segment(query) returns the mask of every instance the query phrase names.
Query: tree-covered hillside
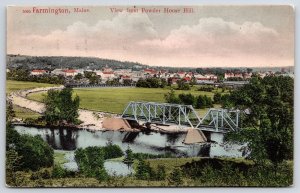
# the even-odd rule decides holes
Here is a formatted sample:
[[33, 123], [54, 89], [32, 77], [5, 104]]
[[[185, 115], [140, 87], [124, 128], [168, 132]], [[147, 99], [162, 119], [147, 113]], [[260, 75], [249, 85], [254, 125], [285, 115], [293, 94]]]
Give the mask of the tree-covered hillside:
[[16, 67], [27, 69], [47, 69], [52, 70], [58, 68], [72, 68], [77, 69], [79, 68], [100, 69], [106, 66], [116, 69], [121, 68], [132, 68], [142, 66], [146, 67], [139, 63], [133, 62], [104, 59], [93, 57], [76, 57], [54, 56], [32, 56], [12, 55], [7, 55], [7, 67], [10, 68], [18, 68]]

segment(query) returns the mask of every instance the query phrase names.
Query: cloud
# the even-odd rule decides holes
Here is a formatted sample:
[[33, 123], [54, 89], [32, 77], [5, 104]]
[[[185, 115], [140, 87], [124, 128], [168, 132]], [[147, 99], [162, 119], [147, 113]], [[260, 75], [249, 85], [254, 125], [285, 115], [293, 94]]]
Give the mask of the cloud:
[[164, 39], [145, 40], [140, 42], [140, 45], [155, 49], [161, 49], [161, 51], [172, 52], [176, 51], [183, 52], [193, 52], [202, 55], [212, 55], [216, 57], [225, 56], [230, 56], [233, 54], [266, 54], [266, 55], [282, 51], [281, 45], [271, 47], [270, 44], [278, 43], [279, 39], [279, 33], [273, 29], [266, 27], [258, 22], [245, 22], [242, 24], [237, 24], [233, 22], [224, 21], [222, 18], [201, 18], [196, 25], [190, 26], [181, 26], [180, 28], [172, 30], [168, 36]]
[[25, 35], [17, 35], [13, 38], [16, 38], [13, 45], [8, 45], [8, 49], [18, 49], [23, 51], [40, 53], [46, 50], [51, 53], [52, 52], [65, 53], [65, 55], [72, 54], [71, 52], [79, 53], [83, 51], [93, 52], [104, 50], [113, 50], [128, 49], [133, 46], [136, 42], [141, 40], [157, 38], [157, 33], [154, 28], [153, 24], [146, 14], [131, 14], [124, 12], [117, 14], [112, 20], [99, 20], [95, 25], [89, 25], [83, 22], [78, 21], [69, 26], [64, 30], [57, 30], [53, 31], [47, 35], [39, 35], [35, 34]]
[[280, 65], [293, 65], [293, 38], [284, 36], [275, 30], [260, 23], [247, 21], [242, 23], [237, 23], [225, 20], [221, 18], [200, 18], [195, 25], [183, 25], [171, 30], [166, 37], [160, 37], [160, 33], [156, 30], [154, 25], [147, 14], [122, 12], [118, 14], [110, 20], [99, 20], [96, 24], [92, 25], [79, 21], [67, 26], [65, 30], [56, 30], [51, 32], [47, 35], [39, 35], [35, 34], [27, 35], [16, 35], [8, 42], [8, 50], [13, 53], [17, 53], [33, 55], [62, 55], [85, 56], [94, 56], [122, 60], [136, 61], [152, 65], [191, 66], [197, 67], [213, 65], [214, 66], [232, 66], [234, 62], [235, 66], [247, 65], [256, 66], [265, 65], [273, 63]]

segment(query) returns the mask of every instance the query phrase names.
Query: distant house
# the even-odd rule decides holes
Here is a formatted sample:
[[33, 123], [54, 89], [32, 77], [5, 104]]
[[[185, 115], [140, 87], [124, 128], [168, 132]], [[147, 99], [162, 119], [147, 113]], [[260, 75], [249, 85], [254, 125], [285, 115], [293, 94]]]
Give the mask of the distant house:
[[168, 82], [170, 79], [171, 84], [177, 84], [177, 81], [181, 79], [180, 78], [172, 77], [173, 78], [169, 78]]
[[104, 72], [113, 72], [112, 68], [109, 68], [106, 64], [106, 67], [101, 70]]
[[194, 77], [196, 78], [196, 82], [199, 84], [204, 83], [212, 83], [218, 80], [218, 77], [216, 75], [212, 74], [204, 74], [206, 75], [199, 74], [195, 74]]
[[234, 73], [225, 73], [224, 75], [224, 79], [226, 79], [234, 77]]
[[144, 69], [144, 74], [146, 78], [148, 77], [152, 77], [157, 74], [157, 71], [154, 69]]
[[64, 75], [65, 74], [62, 69], [54, 69], [55, 70], [51, 71], [51, 74], [56, 75]]
[[246, 80], [251, 78], [252, 74], [253, 73], [244, 73], [243, 76], [244, 80], [245, 78]]
[[102, 82], [106, 82], [107, 80], [111, 80], [115, 78], [116, 77], [114, 73], [115, 72], [110, 72], [96, 71], [96, 74], [100, 76], [101, 76], [101, 78]]
[[122, 75], [120, 78], [119, 82], [123, 84], [125, 80], [132, 80], [132, 78], [131, 77], [126, 75]]
[[218, 79], [218, 77], [216, 75], [212, 74], [206, 74], [205, 77], [209, 80], [213, 81], [217, 81]]
[[177, 72], [178, 77], [182, 78], [185, 77], [186, 73], [187, 72], [179, 71], [181, 72]]
[[64, 74], [64, 76], [74, 76], [78, 74], [78, 71], [73, 69], [66, 69], [68, 70], [63, 70]]
[[185, 77], [181, 79], [183, 80], [183, 81], [187, 83], [189, 83], [191, 81], [191, 77]]
[[46, 70], [42, 70], [34, 69], [36, 70], [32, 70], [30, 74], [36, 76], [43, 75], [47, 73], [47, 71]]
[[224, 75], [224, 79], [227, 80], [229, 78], [239, 78], [244, 79], [244, 77], [242, 73], [235, 73], [229, 72], [231, 73], [225, 73]]

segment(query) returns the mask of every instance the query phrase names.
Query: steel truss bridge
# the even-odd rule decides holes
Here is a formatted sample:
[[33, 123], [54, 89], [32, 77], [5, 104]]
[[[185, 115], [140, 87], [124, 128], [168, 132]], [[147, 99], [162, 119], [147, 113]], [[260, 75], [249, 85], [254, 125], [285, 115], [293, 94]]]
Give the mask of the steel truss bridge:
[[201, 119], [198, 114], [195, 110], [191, 105], [184, 105], [167, 103], [145, 102], [129, 102], [127, 106], [121, 115], [123, 119], [130, 120], [141, 121], [150, 123], [166, 125], [178, 125], [180, 128], [189, 127], [201, 130], [215, 132], [222, 132], [235, 131], [239, 130], [239, 126], [240, 110], [232, 110], [222, 109], [210, 108], [204, 116]]

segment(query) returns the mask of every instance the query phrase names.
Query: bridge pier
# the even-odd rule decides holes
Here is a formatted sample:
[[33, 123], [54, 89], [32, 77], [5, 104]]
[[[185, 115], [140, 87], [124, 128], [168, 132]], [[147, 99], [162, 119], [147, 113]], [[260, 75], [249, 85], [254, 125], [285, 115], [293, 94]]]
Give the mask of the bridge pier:
[[210, 135], [210, 140], [213, 141], [218, 142], [216, 143], [220, 144], [224, 142], [224, 133], [216, 132], [211, 132]]

